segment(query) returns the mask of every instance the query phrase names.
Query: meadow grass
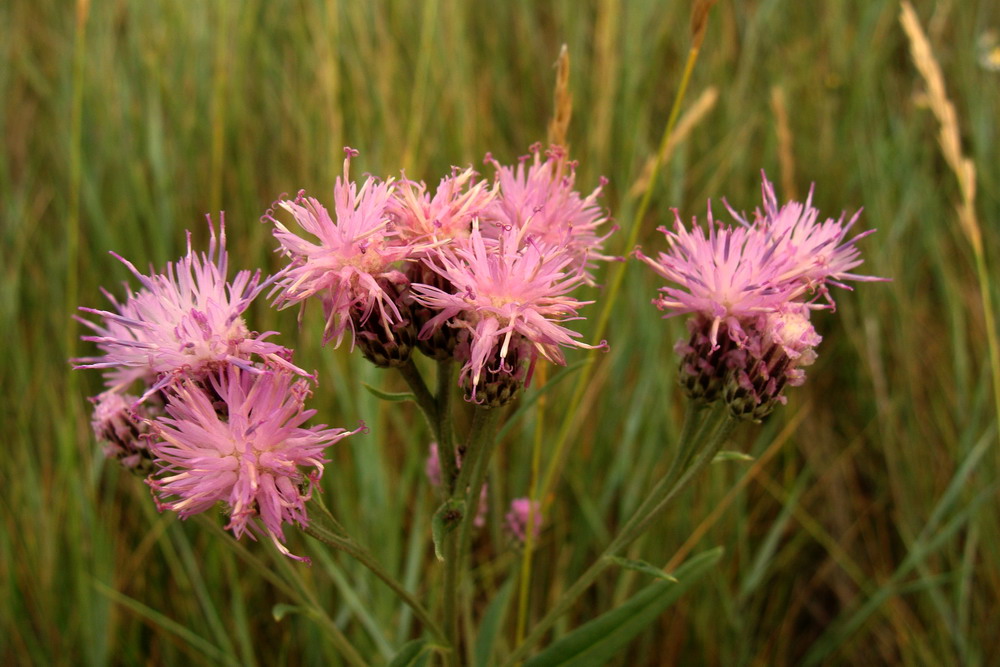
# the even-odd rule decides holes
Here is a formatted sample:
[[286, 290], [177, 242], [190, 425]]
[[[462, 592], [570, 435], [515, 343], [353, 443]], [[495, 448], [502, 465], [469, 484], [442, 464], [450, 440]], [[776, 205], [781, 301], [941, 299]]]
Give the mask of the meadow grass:
[[[0, 654], [3, 664], [339, 664], [330, 634], [340, 632], [363, 654], [384, 661], [415, 634], [416, 622], [389, 590], [354, 562], [293, 536], [293, 549], [315, 556], [311, 569], [289, 562], [264, 543], [232, 542], [217, 516], [185, 523], [157, 513], [143, 482], [105, 461], [90, 431], [87, 397], [99, 391], [99, 374], [70, 371], [67, 359], [88, 350], [72, 317], [77, 305], [102, 305], [99, 285], [116, 291], [128, 273], [107, 251], [156, 267], [182, 254], [186, 228], [205, 241], [204, 214], [225, 211], [234, 266], [278, 268], [274, 240], [257, 218], [279, 195], [304, 189], [327, 201], [347, 144], [361, 150], [355, 170], [436, 181], [453, 165], [479, 164], [487, 150], [507, 164], [546, 134], [560, 45], [567, 44], [574, 107], [567, 138], [582, 190], [610, 178], [605, 203], [623, 228], [611, 242], [620, 254], [632, 224], [644, 249], [658, 251], [674, 206], [686, 220], [723, 196], [738, 210], [757, 206], [762, 167], [788, 198], [816, 185], [815, 205], [829, 217], [864, 206], [861, 225], [879, 232], [862, 242], [865, 272], [893, 279], [838, 295], [838, 313], [815, 316], [824, 340], [807, 382], [764, 425], [739, 428], [732, 444], [758, 460], [717, 464], [627, 554], [661, 565], [722, 545], [722, 563], [620, 657], [616, 664], [981, 664], [1000, 653], [1000, 539], [998, 426], [981, 289], [1000, 285], [999, 73], [982, 66], [977, 43], [988, 30], [1000, 30], [1000, 7], [991, 2], [920, 2], [917, 7], [956, 109], [962, 151], [976, 166], [984, 267], [958, 220], [963, 193], [937, 142], [938, 129], [892, 0], [723, 2], [714, 8], [683, 110], [712, 89], [717, 95], [675, 146], [652, 187], [650, 212], [637, 222], [635, 183], [656, 151], [690, 45], [688, 3], [630, 2], [377, 3], [218, 1], [200, 3], [16, 0], [0, 4], [0, 123], [4, 153], [0, 165], [0, 319], [8, 345], [0, 360], [1, 413], [8, 436], [0, 473]], [[682, 415], [672, 345], [683, 332], [680, 320], [661, 321], [650, 303], [658, 283], [630, 261], [606, 331], [612, 349], [595, 357], [534, 559], [527, 608], [529, 626], [586, 567], [666, 468]], [[276, 312], [260, 301], [248, 315], [253, 329], [279, 329], [301, 365], [321, 373], [312, 404], [330, 425], [366, 420], [372, 431], [335, 446], [324, 484], [330, 509], [411, 589], [422, 595], [439, 584], [428, 527], [436, 504], [422, 472], [429, 433], [413, 406], [378, 401], [358, 384], [402, 391], [399, 380], [347, 351], [321, 348], [319, 314], [308, 308], [300, 330], [291, 311]], [[488, 531], [497, 539], [476, 542], [476, 612], [501, 593], [508, 602], [497, 642], [510, 647], [517, 609], [508, 588], [519, 559], [500, 536], [501, 511], [493, 510]], [[489, 480], [497, 503], [528, 494], [538, 409], [532, 405], [504, 434]], [[604, 575], [557, 628], [557, 633], [624, 601], [646, 581], [641, 574]], [[553, 440], [580, 368], [547, 390], [540, 442]], [[586, 333], [603, 305], [601, 288], [588, 297]], [[554, 453], [542, 446], [541, 467]]]

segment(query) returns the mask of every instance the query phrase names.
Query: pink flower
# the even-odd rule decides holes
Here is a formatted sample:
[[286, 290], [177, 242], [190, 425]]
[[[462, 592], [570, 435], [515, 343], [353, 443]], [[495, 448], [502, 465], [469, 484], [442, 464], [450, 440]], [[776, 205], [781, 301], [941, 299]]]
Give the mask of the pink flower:
[[[757, 211], [751, 223], [729, 208], [739, 224], [729, 227], [716, 224], [709, 207], [707, 233], [697, 226], [688, 231], [678, 219], [673, 232], [662, 228], [669, 247], [654, 260], [637, 249], [636, 256], [669, 282], [654, 303], [669, 316], [685, 313], [694, 315], [689, 324], [690, 340], [679, 342], [675, 349], [682, 358], [680, 380], [690, 396], [711, 402], [722, 396], [736, 416], [759, 420], [785, 399], [781, 392], [785, 385], [800, 385], [805, 379], [804, 369], [816, 359], [815, 347], [822, 341], [809, 321], [810, 310], [834, 307], [826, 283], [847, 287], [842, 280], [882, 280], [849, 272], [862, 263], [855, 242], [872, 232], [846, 238], [858, 215], [844, 225], [844, 218], [818, 223], [818, 211], [811, 206], [811, 193], [805, 204], [790, 202], [779, 209], [772, 185], [763, 178], [764, 212]], [[821, 296], [827, 304], [816, 303]]]
[[217, 502], [225, 503], [230, 520], [227, 526], [238, 537], [256, 531], [272, 539], [281, 552], [300, 561], [285, 548], [282, 524], [308, 525], [305, 505], [322, 474], [325, 448], [362, 429], [350, 431], [322, 426], [303, 428], [302, 424], [316, 413], [303, 407], [310, 393], [306, 379], [295, 380], [291, 371], [274, 367], [262, 373], [248, 373], [232, 365], [202, 384], [187, 378], [167, 388], [166, 416], [147, 421], [151, 434], [149, 447], [158, 460], [159, 475], [149, 480], [160, 510], [174, 510], [183, 518], [211, 509]]
[[800, 280], [783, 280], [782, 275], [792, 260], [786, 255], [777, 251], [779, 244], [758, 228], [746, 226], [728, 227], [717, 226], [709, 206], [707, 235], [701, 227], [692, 226], [691, 232], [685, 228], [677, 213], [674, 232], [660, 226], [659, 230], [666, 235], [669, 249], [653, 259], [636, 250], [635, 255], [672, 284], [660, 288], [661, 296], [653, 302], [659, 309], [667, 311], [667, 317], [688, 313], [698, 313], [711, 323], [710, 341], [717, 348], [719, 326], [725, 323], [734, 339], [740, 342], [747, 338], [741, 323], [759, 314], [771, 311], [808, 291], [808, 284]]
[[526, 538], [528, 525], [532, 525], [532, 536], [536, 541], [540, 534], [543, 523], [542, 513], [540, 503], [527, 498], [519, 498], [512, 501], [510, 510], [505, 517], [508, 530], [518, 542], [523, 543]]
[[497, 177], [500, 187], [500, 195], [483, 216], [503, 227], [530, 228], [530, 233], [535, 239], [548, 245], [567, 247], [575, 262], [583, 271], [584, 281], [593, 284], [591, 272], [595, 265], [593, 261], [619, 259], [601, 253], [603, 245], [615, 228], [601, 235], [598, 228], [609, 220], [607, 213], [597, 202], [606, 181], [602, 179], [601, 184], [585, 198], [574, 189], [576, 163], [567, 161], [565, 148], [551, 146], [542, 160], [541, 143], [531, 146], [531, 155], [522, 157], [517, 166], [503, 166], [489, 154], [485, 160], [497, 169]]
[[773, 185], [762, 175], [764, 211], [756, 213], [757, 221], [779, 245], [778, 252], [789, 259], [789, 268], [783, 278], [803, 281], [812, 288], [824, 289], [824, 283], [830, 283], [843, 288], [851, 289], [842, 282], [846, 280], [864, 281], [878, 281], [883, 279], [848, 272], [862, 263], [856, 243], [876, 230], [868, 230], [847, 240], [847, 235], [859, 219], [861, 211], [856, 212], [846, 224], [844, 214], [837, 220], [829, 219], [819, 223], [819, 211], [812, 206], [813, 188], [811, 188], [805, 203], [791, 201], [779, 208]]
[[576, 340], [582, 335], [561, 325], [576, 318], [578, 308], [586, 304], [567, 295], [583, 281], [582, 268], [572, 266], [573, 258], [564, 248], [548, 246], [525, 234], [527, 230], [510, 227], [501, 231], [499, 240], [493, 244], [484, 239], [476, 225], [467, 246], [439, 248], [430, 267], [453, 285], [454, 293], [426, 284], [412, 284], [415, 301], [438, 312], [421, 328], [420, 337], [427, 338], [439, 327], [446, 325], [458, 328], [465, 334], [463, 378], [470, 379], [471, 399], [475, 401], [477, 388], [489, 363], [492, 373], [515, 376], [522, 360], [529, 361], [529, 368], [539, 356], [558, 364], [566, 364], [561, 347], [595, 348]]
[[104, 320], [103, 325], [77, 318], [99, 335], [81, 337], [96, 343], [104, 355], [74, 359], [75, 368], [106, 368], [106, 383], [110, 392], [122, 393], [136, 380], [150, 385], [138, 401], [143, 401], [173, 380], [176, 373], [199, 377], [219, 367], [232, 364], [254, 372], [253, 357], [305, 374], [289, 362], [290, 350], [263, 339], [277, 332], [255, 333], [249, 329], [242, 316], [253, 300], [271, 281], [261, 281], [260, 272], [239, 271], [231, 282], [227, 281], [228, 256], [225, 248], [226, 238], [223, 220], [218, 239], [212, 224], [208, 254], [192, 251], [190, 232], [187, 255], [174, 263], [168, 263], [163, 274], [142, 275], [129, 261], [114, 255], [127, 266], [143, 287], [137, 292], [128, 292], [123, 304], [105, 292], [117, 312], [84, 308], [79, 310], [97, 315]]
[[[425, 184], [403, 179], [397, 183], [395, 194], [390, 203], [390, 210], [396, 222], [397, 233], [403, 239], [430, 247], [457, 240], [468, 239], [471, 233], [473, 220], [479, 218], [496, 196], [497, 187], [490, 189], [485, 181], [476, 181], [477, 173], [470, 168], [460, 171], [455, 167], [452, 175], [442, 179], [432, 198], [427, 192]], [[423, 254], [418, 251], [415, 256]]]
[[406, 320], [397, 306], [397, 293], [403, 291], [408, 281], [396, 265], [409, 257], [413, 247], [399, 239], [390, 214], [392, 180], [380, 182], [369, 176], [360, 188], [349, 179], [350, 158], [358, 154], [351, 149], [345, 149], [344, 176], [337, 179], [334, 191], [335, 221], [317, 200], [300, 193], [294, 201], [282, 201], [279, 205], [292, 214], [300, 227], [316, 239], [315, 243], [299, 236], [269, 215], [264, 216], [275, 224], [274, 235], [281, 245], [280, 251], [292, 260], [278, 284], [280, 291], [274, 303], [282, 308], [315, 296], [322, 299], [327, 320], [324, 333], [324, 343], [334, 339], [339, 346], [347, 329], [351, 327], [352, 335], [374, 315], [391, 341], [391, 327]]

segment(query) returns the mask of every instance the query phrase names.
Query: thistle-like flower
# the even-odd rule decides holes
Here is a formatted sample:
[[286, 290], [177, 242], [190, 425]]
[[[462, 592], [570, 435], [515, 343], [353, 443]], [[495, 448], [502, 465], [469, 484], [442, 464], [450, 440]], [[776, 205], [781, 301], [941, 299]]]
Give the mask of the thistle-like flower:
[[497, 187], [490, 188], [485, 181], [477, 181], [477, 173], [470, 168], [461, 171], [454, 167], [452, 175], [442, 179], [433, 196], [428, 193], [425, 183], [403, 179], [397, 182], [394, 196], [390, 203], [390, 212], [396, 223], [396, 229], [400, 238], [417, 245], [413, 257], [422, 256], [422, 251], [446, 243], [468, 239], [471, 233], [473, 221], [481, 216], [497, 194]]
[[[569, 292], [583, 281], [582, 267], [573, 266], [573, 256], [562, 247], [548, 246], [525, 233], [529, 230], [511, 227], [501, 230], [499, 241], [489, 242], [475, 225], [467, 246], [439, 248], [429, 265], [453, 287], [454, 293], [426, 284], [412, 284], [415, 301], [438, 312], [421, 328], [420, 337], [427, 338], [443, 325], [460, 329], [460, 355], [465, 362], [461, 376], [472, 401], [482, 403], [485, 398], [477, 396], [487, 372], [506, 378], [529, 381], [533, 365], [538, 356], [558, 364], [565, 364], [562, 347], [595, 348], [576, 340], [582, 335], [561, 325], [568, 320], [578, 319], [577, 310], [586, 303], [569, 296]], [[513, 397], [504, 391], [503, 402]], [[499, 404], [487, 396], [490, 406]]]
[[308, 560], [291, 554], [284, 544], [283, 523], [307, 526], [306, 506], [326, 464], [325, 448], [365, 427], [350, 431], [322, 426], [302, 427], [316, 412], [304, 409], [304, 401], [310, 394], [307, 380], [297, 379], [287, 369], [272, 367], [261, 373], [250, 373], [232, 365], [201, 383], [186, 379], [166, 388], [166, 415], [145, 421], [150, 431], [149, 448], [156, 457], [160, 472], [148, 480], [160, 510], [174, 510], [184, 519], [205, 511], [222, 501], [230, 518], [227, 526], [237, 538], [257, 532], [270, 538], [283, 554], [299, 560]]
[[496, 168], [501, 194], [488, 208], [483, 217], [504, 227], [528, 228], [532, 237], [538, 241], [553, 246], [565, 246], [583, 272], [584, 281], [592, 285], [595, 261], [619, 259], [601, 253], [603, 245], [615, 228], [602, 234], [598, 229], [609, 220], [607, 212], [597, 202], [607, 181], [602, 179], [601, 184], [584, 198], [575, 190], [576, 162], [568, 161], [565, 149], [559, 146], [550, 146], [543, 160], [541, 143], [531, 146], [531, 155], [523, 156], [517, 166], [503, 166], [489, 154], [485, 160]]
[[730, 208], [739, 225], [718, 226], [709, 208], [707, 233], [699, 227], [685, 228], [678, 218], [673, 231], [660, 228], [667, 238], [669, 249], [653, 260], [637, 249], [635, 255], [670, 282], [653, 303], [669, 316], [693, 314], [688, 324], [690, 339], [678, 343], [674, 350], [682, 357], [680, 380], [690, 396], [710, 402], [723, 397], [735, 416], [758, 420], [770, 413], [776, 404], [784, 402], [783, 387], [804, 382], [804, 367], [816, 360], [815, 348], [821, 340], [809, 321], [810, 310], [834, 307], [826, 285], [846, 286], [843, 280], [882, 280], [849, 272], [862, 263], [855, 243], [871, 231], [847, 239], [848, 232], [858, 219], [818, 222], [818, 212], [811, 205], [811, 193], [805, 204], [791, 202], [779, 209], [772, 185], [763, 179], [764, 207], [750, 223]]
[[291, 351], [264, 339], [277, 332], [255, 333], [249, 329], [242, 316], [253, 300], [274, 278], [262, 281], [260, 272], [239, 271], [231, 282], [227, 281], [228, 258], [223, 220], [218, 238], [210, 222], [210, 240], [208, 253], [194, 253], [189, 232], [187, 255], [174, 263], [168, 263], [163, 274], [143, 275], [128, 261], [113, 253], [137, 278], [142, 287], [137, 293], [129, 291], [121, 304], [105, 291], [116, 312], [80, 307], [81, 311], [100, 316], [103, 324], [77, 318], [98, 335], [81, 337], [96, 343], [103, 355], [74, 359], [75, 368], [103, 368], [109, 393], [124, 393], [136, 380], [147, 384], [141, 402], [168, 384], [179, 374], [199, 378], [216, 369], [231, 364], [252, 372], [257, 368], [255, 358], [305, 374], [289, 362]]
[[394, 328], [409, 325], [409, 318], [400, 306], [408, 281], [398, 264], [410, 256], [413, 247], [399, 238], [391, 215], [392, 179], [380, 182], [369, 176], [359, 189], [349, 178], [350, 159], [358, 153], [349, 147], [346, 151], [343, 177], [338, 177], [334, 188], [335, 220], [316, 199], [300, 194], [294, 201], [281, 201], [279, 206], [292, 214], [300, 227], [318, 241], [313, 242], [299, 236], [268, 214], [264, 216], [275, 224], [274, 235], [281, 245], [280, 251], [292, 261], [277, 284], [279, 291], [274, 303], [279, 307], [302, 303], [313, 296], [322, 300], [326, 321], [324, 343], [334, 339], [339, 347], [348, 328], [352, 331], [352, 346], [360, 329], [381, 335], [387, 344], [395, 340]]

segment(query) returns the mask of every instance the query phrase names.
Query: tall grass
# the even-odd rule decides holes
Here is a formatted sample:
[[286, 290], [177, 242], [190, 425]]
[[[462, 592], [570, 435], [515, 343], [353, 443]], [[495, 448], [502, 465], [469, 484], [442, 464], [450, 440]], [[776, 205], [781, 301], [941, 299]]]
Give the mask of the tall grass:
[[[143, 483], [105, 462], [89, 431], [87, 398], [100, 388], [97, 374], [71, 373], [66, 360], [86, 347], [71, 316], [75, 302], [96, 306], [127, 274], [107, 251], [159, 266], [181, 254], [185, 228], [205, 240], [204, 214], [225, 210], [234, 265], [275, 269], [274, 244], [258, 217], [279, 194], [304, 188], [327, 199], [346, 144], [360, 149], [358, 169], [436, 181], [452, 165], [478, 164], [487, 151], [508, 162], [546, 135], [560, 44], [568, 45], [574, 106], [567, 138], [585, 190], [608, 176], [607, 207], [630, 225], [639, 200], [630, 190], [656, 149], [689, 47], [688, 4], [648, 1], [428, 3], [246, 2], [160, 3], [15, 0], [0, 4], [0, 236], [0, 317], [7, 346], [0, 360], [1, 414], [8, 438], [0, 470], [0, 650], [4, 664], [338, 664], [328, 628], [337, 626], [362, 654], [386, 658], [411, 636], [416, 623], [380, 582], [340, 555], [315, 558], [311, 569], [289, 564], [265, 544], [237, 544], [210, 525], [157, 514]], [[955, 209], [964, 196], [937, 144], [937, 129], [892, 0], [821, 3], [763, 0], [716, 5], [687, 97], [689, 106], [710, 87], [719, 97], [672, 150], [654, 188], [638, 241], [650, 250], [663, 241], [653, 230], [677, 207], [685, 218], [702, 213], [709, 196], [749, 210], [759, 201], [759, 171], [801, 195], [815, 182], [815, 203], [828, 216], [864, 206], [866, 272], [894, 279], [840, 296], [837, 316], [817, 315], [824, 342], [808, 382], [764, 426], [739, 429], [736, 442], [758, 462], [717, 464], [630, 554], [659, 564], [719, 544], [727, 549], [724, 564], [620, 657], [618, 664], [985, 663], [1000, 652], [1000, 523], [998, 515], [997, 424], [983, 304], [997, 304], [998, 267], [1000, 74], [980, 66], [975, 44], [983, 31], [1000, 29], [1000, 8], [994, 2], [917, 3], [961, 127], [961, 150], [975, 165], [983, 266], [967, 241]], [[679, 420], [673, 345], [680, 323], [656, 318], [652, 275], [629, 265], [606, 334], [611, 344], [585, 393], [533, 564], [528, 625], [587, 565], [665, 467]], [[338, 445], [324, 482], [330, 508], [414, 591], [432, 590], [438, 576], [428, 533], [434, 503], [422, 473], [428, 435], [418, 413], [358, 391], [359, 381], [395, 390], [397, 381], [343, 350], [321, 349], [317, 314], [276, 313], [261, 302], [249, 316], [257, 330], [280, 329], [303, 367], [319, 369], [321, 382], [312, 402], [327, 423], [348, 425], [365, 418], [372, 432]], [[532, 407], [503, 438], [489, 485], [499, 501], [529, 494], [535, 411]], [[477, 607], [489, 603], [518, 568], [517, 554], [486, 538], [477, 543]], [[581, 621], [624, 599], [644, 582], [637, 575], [604, 577], [570, 612]], [[549, 390], [546, 411], [557, 416], [573, 391], [574, 374]], [[510, 603], [500, 641], [513, 637], [517, 603]], [[546, 418], [544, 432], [554, 439], [559, 419]], [[275, 622], [278, 603], [299, 608]], [[554, 452], [542, 448], [543, 471]]]

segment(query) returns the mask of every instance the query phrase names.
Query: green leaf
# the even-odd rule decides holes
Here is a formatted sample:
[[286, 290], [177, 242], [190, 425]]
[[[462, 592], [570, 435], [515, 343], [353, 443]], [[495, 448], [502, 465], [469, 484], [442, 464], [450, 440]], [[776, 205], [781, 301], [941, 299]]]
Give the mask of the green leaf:
[[652, 623], [703, 575], [709, 571], [721, 558], [723, 551], [720, 547], [695, 556], [673, 573], [679, 582], [656, 581], [639, 592], [622, 605], [581, 626], [554, 642], [539, 654], [526, 662], [524, 667], [597, 667], [605, 664], [616, 655], [643, 630]]
[[172, 633], [203, 654], [213, 663], [219, 664], [236, 665], [240, 664], [236, 656], [225, 652], [183, 625], [134, 599], [124, 595], [99, 581], [95, 581], [94, 586], [99, 592], [115, 602], [124, 606], [166, 632]]
[[428, 659], [432, 648], [428, 643], [426, 639], [416, 639], [405, 644], [389, 663], [388, 667], [423, 667], [426, 663]]
[[677, 583], [678, 579], [672, 575], [665, 572], [661, 569], [645, 561], [629, 559], [615, 556], [607, 556], [606, 560], [621, 567], [632, 570], [655, 577], [655, 578]]
[[717, 463], [730, 461], [751, 462], [756, 459], [752, 456], [741, 452], [728, 450], [724, 450], [717, 453], [713, 459], [712, 463]]
[[272, 616], [276, 622], [280, 622], [285, 616], [296, 613], [309, 615], [309, 611], [306, 609], [300, 606], [284, 603], [278, 603], [273, 606], [272, 611]]
[[493, 647], [507, 612], [511, 593], [514, 589], [514, 584], [516, 577], [511, 577], [506, 580], [487, 607], [483, 615], [476, 639], [474, 650], [474, 666], [479, 667], [488, 667], [493, 651]]
[[376, 397], [383, 400], [391, 402], [396, 402], [415, 401], [416, 400], [414, 394], [410, 392], [386, 392], [376, 388], [366, 383], [362, 382], [361, 384], [372, 394]]
[[442, 549], [445, 536], [458, 527], [465, 512], [466, 504], [463, 499], [449, 499], [436, 511], [432, 521], [432, 534], [436, 558], [440, 561], [444, 561]]

